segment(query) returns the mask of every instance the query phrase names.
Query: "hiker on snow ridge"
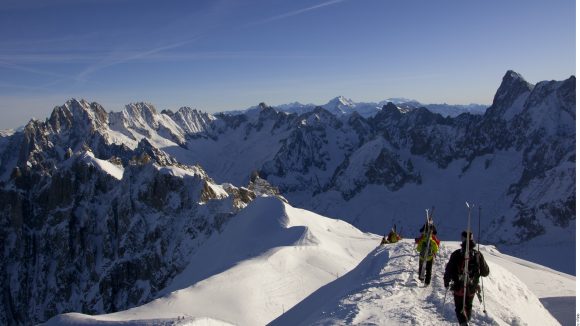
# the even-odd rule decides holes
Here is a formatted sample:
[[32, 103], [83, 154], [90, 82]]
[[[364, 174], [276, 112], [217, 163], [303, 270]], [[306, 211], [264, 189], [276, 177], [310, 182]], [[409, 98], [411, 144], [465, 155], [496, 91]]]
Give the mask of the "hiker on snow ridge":
[[390, 243], [394, 243], [398, 242], [401, 238], [399, 234], [398, 235], [394, 228], [393, 227], [387, 236], [387, 241]]
[[[471, 318], [472, 305], [475, 294], [479, 294], [481, 288], [479, 285], [480, 276], [488, 276], [490, 272], [489, 268], [483, 256], [475, 247], [475, 243], [473, 240], [473, 234], [462, 231], [462, 243], [461, 248], [452, 253], [445, 269], [444, 280], [444, 286], [447, 289], [452, 281], [451, 290], [453, 290], [455, 305], [455, 310], [458, 322], [462, 325], [466, 325]], [[469, 241], [468, 279], [467, 290], [467, 295], [465, 298], [465, 307], [463, 307], [464, 291], [464, 264], [467, 241]]]
[[429, 285], [430, 283], [432, 271], [432, 267], [435, 254], [439, 251], [439, 243], [437, 239], [433, 233], [432, 235], [428, 240], [426, 235], [421, 236], [418, 240], [416, 249], [419, 253], [419, 275], [423, 274], [422, 273], [423, 263], [425, 252], [427, 245], [427, 241], [430, 241], [429, 252], [427, 253], [425, 269], [425, 277], [424, 281], [425, 285]]
[[432, 233], [433, 235], [437, 235], [437, 230], [433, 222], [433, 220], [432, 218], [428, 218], [428, 222], [424, 222], [426, 223], [420, 228], [419, 232], [423, 233], [424, 232], [427, 227], [428, 229], [428, 227], [432, 229]]
[[396, 230], [396, 226], [391, 229], [391, 230], [388, 234], [382, 238], [381, 244], [395, 243], [402, 239], [401, 238], [399, 234], [397, 234]]

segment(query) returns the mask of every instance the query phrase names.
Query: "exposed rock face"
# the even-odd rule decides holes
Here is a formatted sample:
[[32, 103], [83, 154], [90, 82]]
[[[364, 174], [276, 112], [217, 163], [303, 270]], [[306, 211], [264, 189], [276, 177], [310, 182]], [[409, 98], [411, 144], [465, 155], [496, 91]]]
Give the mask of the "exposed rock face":
[[8, 159], [2, 168], [13, 167], [9, 177], [0, 182], [0, 236], [4, 249], [0, 258], [0, 282], [5, 290], [0, 300], [0, 324], [35, 324], [62, 312], [75, 311], [95, 314], [120, 310], [148, 302], [187, 264], [187, 257], [210, 235], [221, 230], [224, 224], [257, 196], [252, 191], [230, 185], [218, 185], [198, 166], [182, 165], [145, 139], [141, 140], [135, 150], [116, 144], [107, 144], [103, 130], [106, 126], [107, 116], [98, 105], [72, 101], [57, 109], [46, 123], [33, 121], [6, 143], [6, 149], [18, 148], [18, 159]]
[[[319, 107], [300, 114], [287, 114], [283, 120], [277, 119], [277, 130], [288, 130], [287, 134], [276, 134], [272, 128], [260, 133], [255, 127], [246, 137], [251, 140], [251, 134], [279, 137], [276, 145], [268, 148], [266, 159], [256, 162], [251, 168], [257, 171], [296, 205], [327, 215], [344, 217], [364, 215], [351, 221], [356, 225], [370, 231], [380, 232], [373, 220], [382, 220], [381, 215], [366, 210], [363, 197], [376, 185], [388, 189], [385, 196], [395, 198], [400, 190], [417, 189], [408, 196], [435, 197], [432, 189], [443, 189], [451, 194], [455, 189], [443, 187], [447, 183], [469, 189], [467, 178], [477, 178], [476, 201], [491, 209], [486, 235], [486, 241], [499, 244], [520, 244], [546, 233], [546, 230], [573, 224], [575, 220], [574, 204], [575, 190], [575, 76], [563, 81], [547, 81], [533, 85], [525, 81], [522, 76], [509, 70], [504, 77], [491, 106], [484, 115], [462, 114], [454, 118], [444, 117], [423, 108], [400, 107], [392, 103], [385, 104], [382, 109], [370, 118], [364, 118], [357, 113], [347, 116], [330, 114]], [[252, 123], [252, 116], [248, 115], [228, 116], [229, 121], [237, 121], [236, 127], [221, 128], [215, 135], [216, 145], [233, 134], [235, 129]], [[228, 174], [226, 169], [210, 167], [206, 164], [211, 174], [217, 177]], [[218, 159], [235, 162], [238, 157], [229, 157], [222, 152]], [[484, 195], [501, 197], [501, 202], [480, 197]], [[513, 164], [512, 171], [500, 168], [501, 164]], [[337, 193], [343, 198], [344, 202], [337, 202], [333, 195]], [[361, 204], [355, 208], [348, 202], [355, 199]], [[189, 142], [188, 148], [196, 148], [198, 142]], [[265, 127], [269, 121], [264, 116], [260, 121]], [[239, 147], [245, 143], [224, 141]], [[345, 215], [340, 215], [341, 209], [335, 207], [344, 207]], [[502, 175], [489, 175], [501, 170]], [[442, 179], [436, 184], [432, 183], [434, 179]], [[268, 118], [274, 123], [273, 113]]]

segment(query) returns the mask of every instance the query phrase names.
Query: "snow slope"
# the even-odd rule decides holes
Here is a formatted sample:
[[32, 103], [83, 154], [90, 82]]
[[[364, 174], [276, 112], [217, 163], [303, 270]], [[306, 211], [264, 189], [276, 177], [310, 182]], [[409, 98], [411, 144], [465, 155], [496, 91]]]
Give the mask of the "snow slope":
[[92, 152], [88, 151], [82, 154], [82, 161], [86, 163], [87, 165], [91, 165], [97, 167], [101, 170], [112, 176], [118, 180], [122, 179], [124, 171], [124, 167], [116, 165], [108, 161], [104, 160], [97, 159]]
[[[459, 246], [459, 242], [443, 242], [438, 262], [434, 265], [434, 275], [431, 287], [423, 288], [416, 280], [417, 257], [412, 240], [405, 240], [393, 245], [377, 247], [380, 236], [363, 233], [346, 223], [292, 207], [275, 198], [262, 197], [257, 199], [230, 222], [222, 233], [214, 236], [198, 251], [191, 256], [189, 266], [163, 291], [164, 295], [148, 304], [125, 311], [99, 316], [89, 316], [76, 313], [59, 315], [48, 321], [46, 325], [107, 325], [111, 324], [134, 325], [168, 324], [191, 325], [235, 325], [362, 324], [396, 325], [401, 324], [446, 325], [455, 321], [451, 296], [447, 296], [447, 303], [443, 305], [444, 296], [442, 276], [445, 259]], [[542, 266], [501, 254], [492, 246], [482, 246], [482, 251], [490, 264], [491, 274], [484, 281], [486, 303], [488, 314], [484, 316], [480, 303], [474, 302], [474, 322], [479, 325], [557, 325], [558, 321], [546, 310], [538, 298], [559, 297], [575, 298], [575, 277], [553, 271]], [[571, 306], [566, 314], [573, 318]], [[552, 306], [555, 312], [563, 306]]]
[[[425, 288], [417, 279], [417, 257], [412, 240], [404, 240], [396, 244], [378, 247], [374, 250], [352, 271], [340, 279], [323, 287], [282, 316], [272, 322], [271, 325], [359, 325], [446, 325], [456, 322], [452, 295], [448, 292], [446, 297], [442, 278], [446, 261], [452, 252], [460, 247], [458, 242], [443, 242], [438, 260], [435, 264], [431, 286]], [[522, 263], [499, 253], [493, 246], [482, 248], [491, 270], [491, 275], [483, 280], [487, 313], [483, 314], [483, 305], [475, 300], [472, 320], [475, 325], [558, 325], [558, 321], [546, 310], [533, 291], [511, 271], [533, 283], [547, 282], [544, 286], [549, 284], [554, 292], [566, 293], [574, 296], [575, 278], [570, 276], [553, 276], [558, 273], [544, 267], [526, 262], [518, 267], [518, 263]], [[573, 321], [572, 306], [568, 312], [570, 325]], [[536, 288], [539, 293], [543, 290]]]
[[343, 221], [330, 219], [289, 206], [275, 198], [258, 198], [228, 224], [223, 233], [209, 240], [191, 259], [191, 263], [166, 290], [169, 294], [148, 304], [122, 312], [92, 317], [75, 314], [60, 315], [50, 320], [47, 325], [91, 323], [116, 321], [121, 322], [145, 320], [175, 320], [185, 316], [188, 323], [194, 319], [207, 317], [211, 320], [243, 325], [264, 325], [309, 295], [318, 288], [346, 273], [357, 265], [379, 240], [374, 236], [365, 234]]

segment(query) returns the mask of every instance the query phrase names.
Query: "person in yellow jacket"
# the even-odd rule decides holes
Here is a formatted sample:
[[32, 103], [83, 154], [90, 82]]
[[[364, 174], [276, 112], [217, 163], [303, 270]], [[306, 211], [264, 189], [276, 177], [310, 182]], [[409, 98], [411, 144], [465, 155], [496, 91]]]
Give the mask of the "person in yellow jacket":
[[[431, 278], [432, 267], [435, 256], [439, 249], [438, 242], [432, 237], [427, 240], [425, 235], [418, 241], [416, 249], [419, 253], [419, 274], [420, 276], [422, 271], [423, 265], [423, 261], [425, 252], [427, 245], [427, 241], [430, 240], [429, 251], [427, 254], [427, 258], [425, 270], [425, 277], [424, 281], [425, 285], [429, 285]], [[423, 281], [423, 279], [420, 280]]]
[[401, 240], [401, 236], [396, 232], [396, 225], [395, 225], [388, 234], [382, 238], [381, 245], [386, 244], [399, 242], [397, 241]]
[[399, 234], [398, 235], [394, 228], [393, 227], [387, 236], [387, 239], [388, 243], [394, 243], [398, 242], [401, 238]]

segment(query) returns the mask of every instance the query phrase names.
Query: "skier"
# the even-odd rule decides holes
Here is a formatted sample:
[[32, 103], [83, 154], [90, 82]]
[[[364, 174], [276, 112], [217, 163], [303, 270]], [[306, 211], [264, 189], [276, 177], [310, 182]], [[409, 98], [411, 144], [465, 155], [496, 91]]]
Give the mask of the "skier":
[[396, 226], [391, 229], [391, 230], [388, 234], [382, 238], [381, 244], [395, 243], [402, 239], [401, 238], [399, 234], [397, 234], [396, 230]]
[[[480, 292], [479, 280], [481, 276], [487, 277], [490, 272], [487, 264], [483, 256], [479, 251], [475, 249], [475, 244], [473, 240], [473, 234], [469, 231], [469, 240], [467, 231], [462, 231], [462, 243], [461, 248], [453, 252], [450, 257], [449, 261], [446, 266], [444, 276], [444, 285], [447, 290], [450, 286], [450, 282], [452, 282], [451, 288], [454, 294], [455, 310], [458, 322], [462, 325], [467, 325], [471, 317], [472, 304], [475, 294]], [[464, 273], [464, 263], [465, 249], [467, 245], [467, 241], [469, 241], [468, 277], [467, 294], [464, 293], [463, 281]], [[463, 305], [464, 295], [466, 295], [465, 300], [465, 308]]]
[[426, 229], [431, 228], [432, 232], [431, 232], [433, 240], [437, 241], [437, 245], [439, 245], [440, 241], [436, 235], [437, 235], [437, 230], [432, 218], [430, 216], [427, 223], [426, 221], [423, 226], [418, 231], [422, 233], [419, 237], [415, 238], [415, 244], [417, 244], [418, 245], [421, 240], [422, 242], [424, 235], [425, 237]]
[[425, 278], [424, 280], [425, 285], [429, 285], [431, 278], [432, 267], [435, 255], [438, 251], [439, 247], [439, 242], [434, 239], [436, 239], [433, 234], [428, 240], [426, 236], [422, 236], [419, 240], [417, 244], [416, 250], [420, 253], [419, 258], [419, 273], [421, 281], [423, 281], [421, 278], [423, 266], [423, 262], [425, 255], [425, 251], [427, 248], [427, 241], [430, 241], [429, 250], [426, 256], [425, 273]]
[[392, 228], [387, 237], [388, 244], [389, 243], [394, 243], [398, 242], [401, 238], [399, 234], [398, 235], [395, 229], [396, 228]]

